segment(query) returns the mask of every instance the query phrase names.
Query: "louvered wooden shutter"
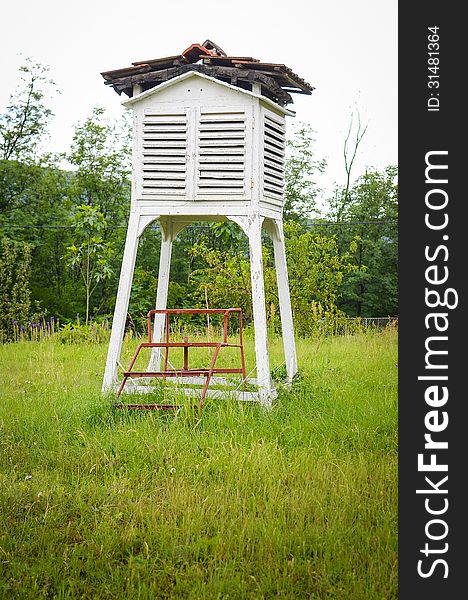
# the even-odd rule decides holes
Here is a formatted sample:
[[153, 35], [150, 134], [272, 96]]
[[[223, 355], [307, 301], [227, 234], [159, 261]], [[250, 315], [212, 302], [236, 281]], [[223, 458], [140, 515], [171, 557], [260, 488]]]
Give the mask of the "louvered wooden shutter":
[[196, 181], [196, 193], [198, 197], [209, 195], [245, 195], [246, 119], [244, 111], [230, 111], [220, 112], [206, 111], [201, 109], [197, 132], [198, 158]]
[[155, 112], [146, 111], [143, 122], [142, 141], [142, 191], [144, 195], [159, 195], [184, 196], [186, 188], [187, 116], [185, 112], [170, 114], [159, 114]]
[[264, 195], [276, 201], [275, 203], [282, 203], [284, 191], [284, 170], [285, 148], [285, 124], [265, 114], [264, 119]]

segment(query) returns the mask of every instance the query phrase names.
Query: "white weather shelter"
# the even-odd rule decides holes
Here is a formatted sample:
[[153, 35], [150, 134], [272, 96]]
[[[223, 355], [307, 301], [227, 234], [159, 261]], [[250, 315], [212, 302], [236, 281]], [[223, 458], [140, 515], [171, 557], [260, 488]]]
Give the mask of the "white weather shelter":
[[[297, 370], [297, 365], [282, 220], [284, 193], [285, 117], [294, 113], [285, 108], [271, 92], [271, 78], [252, 77], [245, 83], [233, 77], [233, 70], [243, 71], [239, 66], [227, 71], [231, 82], [220, 79], [227, 72], [210, 64], [225, 58], [220, 48], [205, 44], [199, 54], [207, 66], [202, 73], [193, 62], [180, 66], [181, 54], [174, 73], [166, 73], [166, 81], [151, 80], [151, 73], [162, 74], [149, 63], [149, 67], [136, 67], [106, 73], [108, 82], [118, 91], [131, 89], [132, 97], [122, 104], [133, 111], [134, 129], [131, 209], [102, 391], [112, 390], [118, 380], [117, 370], [126, 320], [139, 239], [146, 227], [155, 220], [159, 221], [162, 238], [156, 304], [155, 309], [166, 309], [172, 244], [179, 232], [192, 221], [229, 220], [239, 225], [249, 238], [256, 361], [259, 398], [264, 405], [270, 405], [275, 392], [270, 374], [261, 237], [262, 229], [272, 236], [287, 375], [290, 381]], [[153, 341], [161, 341], [164, 334], [164, 319], [162, 315], [155, 322]], [[151, 366], [157, 370], [159, 357], [155, 352]]]

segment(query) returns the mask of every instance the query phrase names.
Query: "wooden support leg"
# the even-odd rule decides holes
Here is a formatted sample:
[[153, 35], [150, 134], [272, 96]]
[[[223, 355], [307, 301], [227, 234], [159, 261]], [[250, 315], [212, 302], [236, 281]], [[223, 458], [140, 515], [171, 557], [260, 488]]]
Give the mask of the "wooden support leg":
[[283, 227], [281, 219], [267, 222], [267, 228], [272, 238], [274, 251], [275, 264], [278, 292], [285, 360], [288, 383], [291, 383], [294, 376], [297, 372], [297, 359], [294, 335], [294, 329], [290, 296], [289, 287]]
[[[173, 228], [171, 222], [161, 221], [161, 245], [157, 293], [155, 309], [167, 309], [168, 290], [173, 239]], [[156, 314], [154, 320], [153, 341], [157, 343], [161, 342], [163, 338], [165, 326], [165, 314]], [[151, 357], [148, 367], [148, 371], [159, 371], [161, 359], [161, 348], [154, 348], [151, 353]]]
[[251, 273], [252, 295], [254, 324], [257, 379], [260, 403], [266, 408], [270, 408], [275, 391], [271, 378], [269, 360], [264, 281], [261, 237], [262, 223], [262, 218], [257, 213], [248, 217], [228, 217], [240, 225], [249, 238]]
[[133, 211], [130, 215], [118, 289], [106, 364], [104, 377], [102, 387], [102, 392], [105, 393], [112, 389], [118, 378], [117, 372], [124, 332], [136, 258], [140, 231], [140, 215]]
[[263, 269], [263, 262], [261, 240], [261, 223], [259, 222], [252, 226], [249, 238], [250, 246], [251, 278], [254, 324], [256, 360], [260, 402], [267, 408], [271, 407], [273, 385], [271, 379], [269, 361], [267, 328], [265, 295]]

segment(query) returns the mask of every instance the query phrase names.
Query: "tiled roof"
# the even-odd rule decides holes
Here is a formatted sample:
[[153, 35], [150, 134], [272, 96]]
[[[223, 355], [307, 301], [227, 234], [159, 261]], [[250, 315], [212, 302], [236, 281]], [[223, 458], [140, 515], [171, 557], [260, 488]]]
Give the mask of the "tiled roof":
[[227, 56], [221, 48], [208, 39], [202, 44], [193, 43], [179, 55], [133, 62], [132, 66], [116, 70], [101, 72], [106, 84], [112, 86], [117, 93], [124, 93], [131, 97], [133, 93], [133, 85], [138, 84], [143, 91], [152, 88], [187, 71], [194, 70], [249, 90], [254, 83], [259, 83], [263, 94], [281, 105], [293, 102], [290, 93], [310, 94], [314, 88], [310, 84], [293, 72], [290, 68], [283, 64], [261, 62], [257, 59], [252, 57], [243, 57]]

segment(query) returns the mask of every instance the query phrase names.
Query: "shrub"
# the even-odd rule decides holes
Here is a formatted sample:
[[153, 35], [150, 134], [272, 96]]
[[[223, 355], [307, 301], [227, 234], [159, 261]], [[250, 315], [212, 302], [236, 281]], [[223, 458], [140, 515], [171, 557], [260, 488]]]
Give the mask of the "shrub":
[[28, 323], [31, 307], [30, 277], [31, 273], [31, 258], [32, 246], [24, 242], [14, 241], [4, 236], [0, 242], [0, 342], [6, 342], [14, 339], [14, 327], [16, 323]]
[[91, 323], [87, 325], [81, 325], [69, 323], [63, 326], [56, 335], [56, 340], [64, 344], [92, 344], [108, 342], [109, 340], [110, 330], [107, 320], [100, 323]]

